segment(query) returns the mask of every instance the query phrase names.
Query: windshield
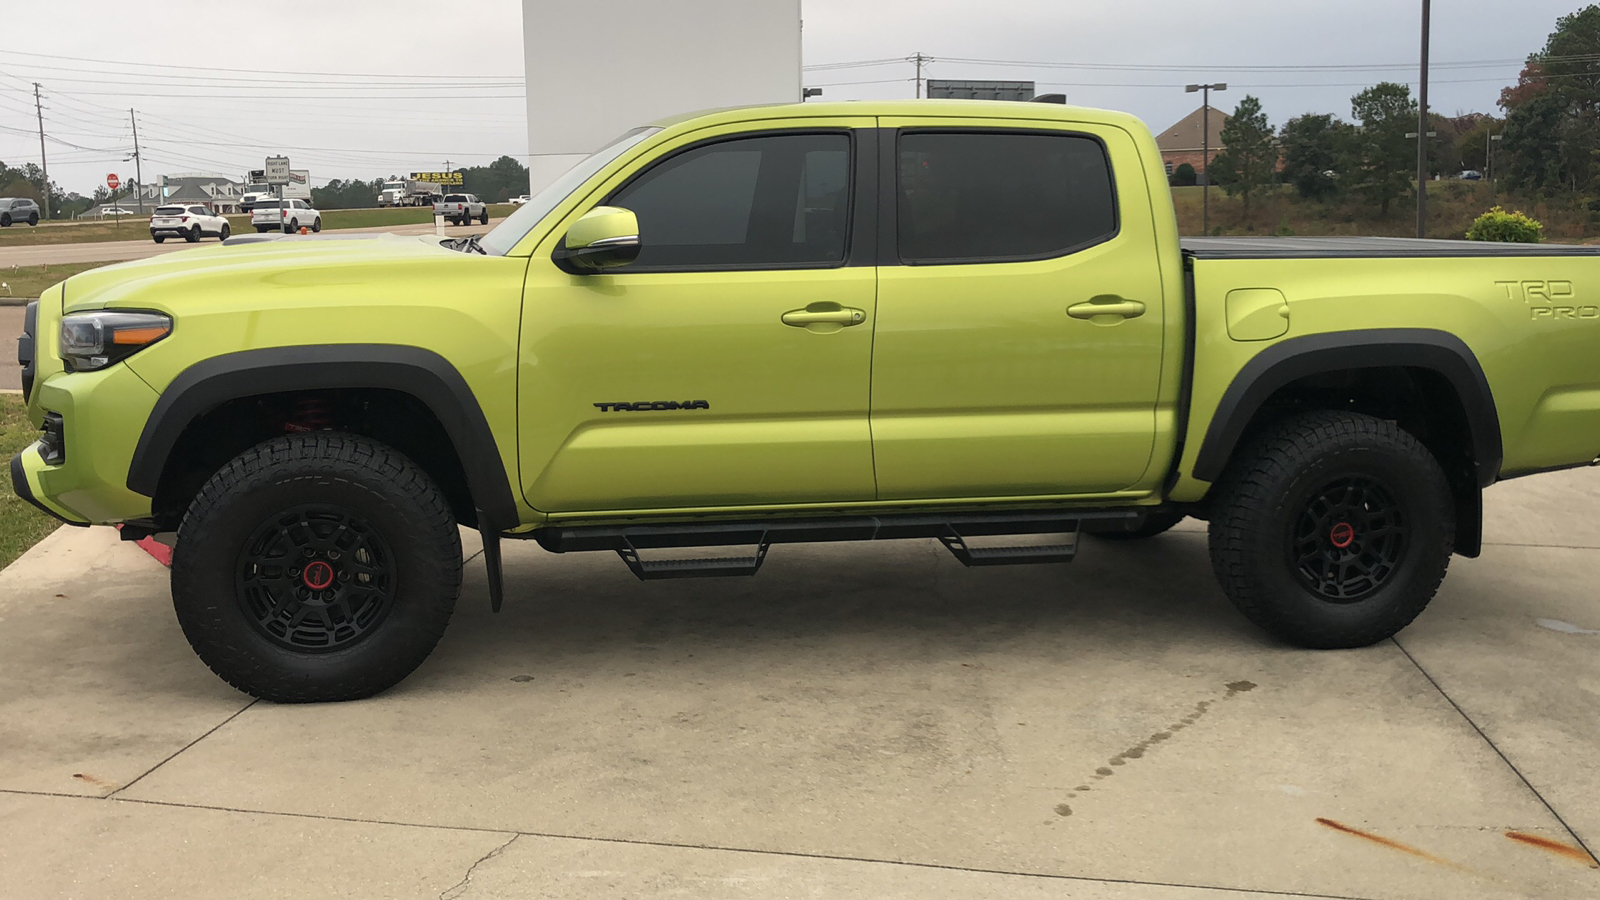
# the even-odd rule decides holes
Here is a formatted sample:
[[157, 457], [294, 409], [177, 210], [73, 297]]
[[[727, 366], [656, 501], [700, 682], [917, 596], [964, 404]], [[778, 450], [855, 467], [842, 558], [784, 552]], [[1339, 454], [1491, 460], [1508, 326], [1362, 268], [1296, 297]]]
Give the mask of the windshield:
[[505, 255], [560, 203], [602, 169], [649, 136], [661, 129], [657, 127], [644, 127], [630, 131], [577, 164], [525, 203], [481, 239], [479, 246], [489, 255]]
[[386, 182], [383, 186], [383, 190], [405, 190], [407, 185], [403, 182]]

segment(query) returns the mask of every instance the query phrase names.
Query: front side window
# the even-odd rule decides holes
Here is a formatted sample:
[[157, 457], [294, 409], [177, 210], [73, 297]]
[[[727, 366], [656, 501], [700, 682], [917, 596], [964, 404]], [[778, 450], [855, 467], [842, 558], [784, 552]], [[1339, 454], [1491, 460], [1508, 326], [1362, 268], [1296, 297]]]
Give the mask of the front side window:
[[1057, 256], [1107, 240], [1117, 232], [1117, 213], [1109, 163], [1101, 142], [1087, 136], [1017, 132], [911, 132], [900, 135], [898, 150], [898, 237], [901, 260], [914, 264], [1017, 261]]
[[813, 133], [740, 138], [695, 147], [665, 159], [623, 187], [605, 203], [632, 210], [638, 218], [642, 250], [633, 266], [617, 270], [675, 268], [710, 269], [817, 267], [842, 264], [846, 256], [850, 198], [850, 138], [844, 133]]

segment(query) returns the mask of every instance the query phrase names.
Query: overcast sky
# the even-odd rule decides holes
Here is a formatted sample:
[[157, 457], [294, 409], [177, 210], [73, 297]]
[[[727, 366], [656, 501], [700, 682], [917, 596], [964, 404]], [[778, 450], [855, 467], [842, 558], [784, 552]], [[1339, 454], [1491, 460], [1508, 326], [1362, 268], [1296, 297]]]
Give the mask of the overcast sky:
[[[291, 0], [246, 4], [165, 0], [157, 4], [72, 0], [8, 1], [3, 14], [6, 38], [0, 42], [0, 160], [15, 165], [39, 160], [32, 82], [42, 84], [47, 134], [62, 142], [48, 144], [52, 179], [68, 190], [88, 193], [112, 170], [131, 178], [129, 107], [137, 108], [147, 182], [160, 173], [210, 171], [237, 177], [277, 144], [319, 184], [333, 177], [373, 177], [525, 154], [527, 139], [522, 91], [522, 0], [465, 0], [452, 4], [414, 0]], [[807, 66], [929, 54], [931, 78], [1034, 79], [1040, 92], [1065, 91], [1071, 103], [1128, 110], [1159, 131], [1199, 105], [1181, 86], [1198, 80], [1230, 83], [1212, 104], [1229, 111], [1246, 92], [1260, 96], [1274, 125], [1306, 111], [1349, 115], [1349, 96], [1377, 80], [1416, 81], [1421, 0], [1213, 0], [1208, 5], [1180, 0], [988, 0], [804, 0], [804, 55]], [[1436, 0], [1433, 11], [1431, 106], [1440, 112], [1494, 111], [1499, 90], [1514, 80], [1524, 56], [1541, 48], [1557, 17], [1582, 7], [1576, 0]], [[826, 100], [912, 97], [910, 63], [807, 71], [806, 84], [824, 86]], [[338, 74], [300, 76], [153, 68], [151, 64]], [[602, 38], [606, 2], [594, 0], [596, 27], [580, 39]], [[1057, 64], [1049, 67], [955, 61], [962, 59]]]

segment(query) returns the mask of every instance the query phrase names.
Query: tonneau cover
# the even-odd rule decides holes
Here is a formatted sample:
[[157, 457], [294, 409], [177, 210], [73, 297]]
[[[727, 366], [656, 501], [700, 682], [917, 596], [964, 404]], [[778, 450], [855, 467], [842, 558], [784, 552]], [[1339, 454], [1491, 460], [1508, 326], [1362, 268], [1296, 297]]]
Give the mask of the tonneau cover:
[[1600, 246], [1479, 242], [1475, 241], [1376, 237], [1197, 237], [1182, 239], [1180, 243], [1185, 255], [1196, 259], [1388, 258], [1430, 258], [1600, 256]]

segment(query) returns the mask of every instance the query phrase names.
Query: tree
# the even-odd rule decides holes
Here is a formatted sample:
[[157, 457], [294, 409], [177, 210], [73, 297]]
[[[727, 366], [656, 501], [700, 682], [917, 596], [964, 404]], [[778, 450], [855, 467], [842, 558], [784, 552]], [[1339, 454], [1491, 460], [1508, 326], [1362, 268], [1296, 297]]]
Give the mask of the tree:
[[63, 190], [52, 181], [47, 185], [41, 167], [33, 163], [27, 163], [20, 167], [11, 167], [0, 161], [0, 196], [9, 197], [26, 197], [42, 203], [48, 189], [51, 218], [63, 217], [57, 211], [66, 204], [67, 196]]
[[1600, 192], [1600, 70], [1600, 5], [1591, 5], [1558, 20], [1542, 51], [1530, 56], [1517, 85], [1502, 92], [1501, 104], [1508, 114], [1503, 146], [1505, 170], [1513, 187], [1548, 194], [1564, 189], [1587, 195]]
[[1221, 130], [1221, 139], [1225, 150], [1211, 162], [1228, 195], [1242, 195], [1244, 213], [1248, 216], [1252, 196], [1271, 184], [1276, 170], [1278, 156], [1274, 133], [1257, 97], [1246, 95]]
[[1499, 135], [1504, 131], [1505, 121], [1491, 116], [1483, 116], [1468, 130], [1460, 135], [1456, 142], [1456, 149], [1462, 169], [1473, 169], [1481, 171], [1488, 177], [1489, 139], [1491, 135]]
[[1186, 162], [1177, 165], [1169, 179], [1171, 186], [1195, 186], [1198, 182], [1198, 176], [1193, 166]]
[[1339, 193], [1340, 185], [1336, 171], [1349, 155], [1348, 147], [1352, 136], [1351, 128], [1331, 114], [1313, 114], [1309, 113], [1285, 122], [1280, 138], [1284, 162], [1282, 175], [1302, 199], [1326, 201]]
[[487, 166], [473, 167], [461, 169], [463, 176], [463, 190], [491, 203], [504, 202], [510, 198], [527, 192], [529, 185], [529, 173], [527, 168], [514, 157], [503, 155]]
[[1352, 114], [1361, 124], [1361, 132], [1353, 143], [1348, 167], [1352, 173], [1351, 184], [1354, 191], [1379, 207], [1382, 216], [1387, 217], [1394, 201], [1408, 195], [1413, 186], [1415, 155], [1415, 144], [1404, 136], [1416, 127], [1418, 115], [1409, 87], [1391, 82], [1382, 82], [1352, 97]]
[[384, 180], [380, 178], [369, 182], [356, 179], [345, 180], [333, 179], [324, 187], [312, 189], [312, 204], [319, 209], [335, 209], [368, 208], [377, 206], [378, 193]]

